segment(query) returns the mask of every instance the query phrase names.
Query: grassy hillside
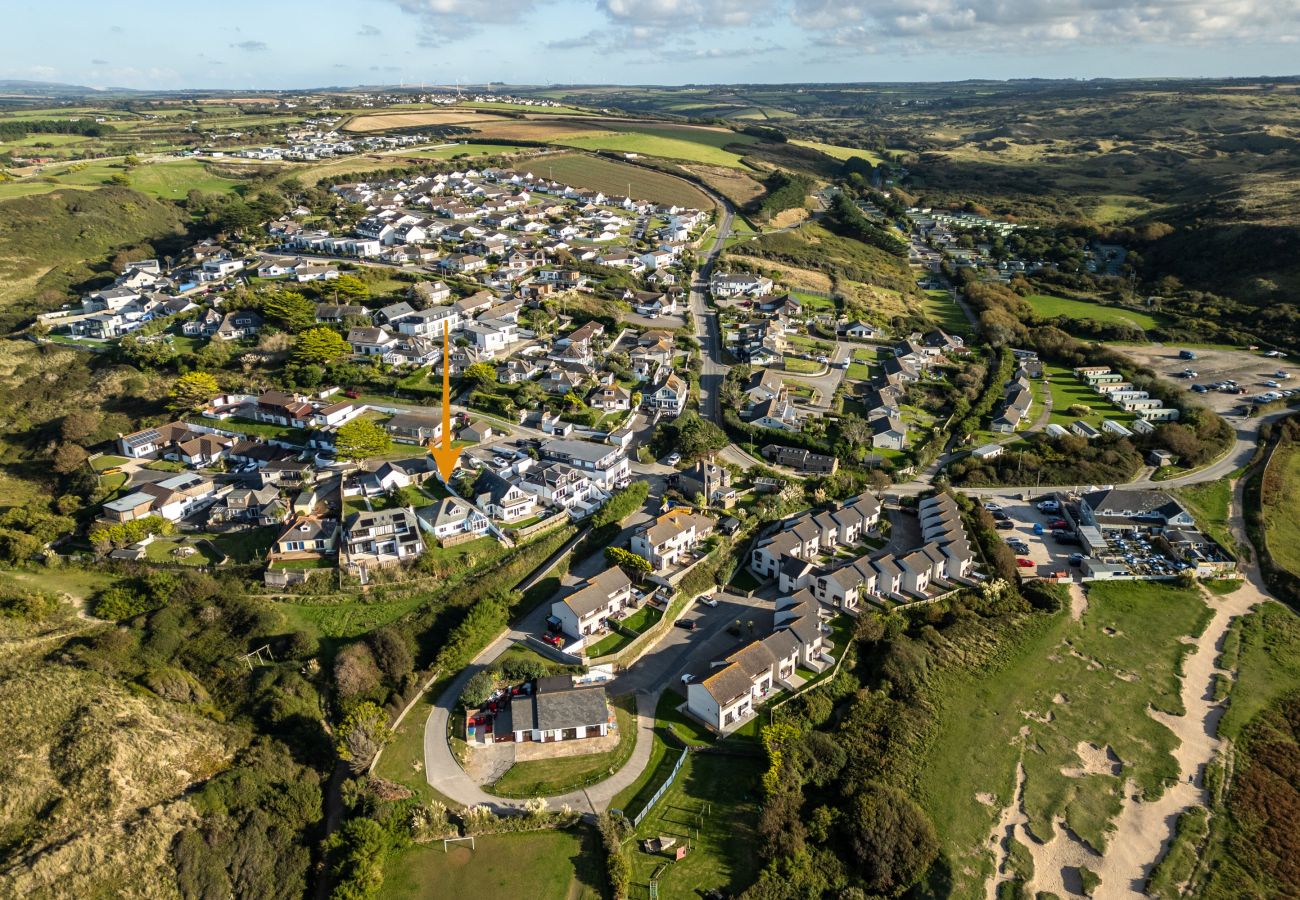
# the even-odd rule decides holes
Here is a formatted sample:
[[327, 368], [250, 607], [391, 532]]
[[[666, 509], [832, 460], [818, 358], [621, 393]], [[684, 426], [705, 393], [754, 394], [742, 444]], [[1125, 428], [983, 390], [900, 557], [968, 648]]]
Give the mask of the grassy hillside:
[[94, 191], [64, 190], [0, 202], [0, 332], [9, 332], [34, 313], [61, 305], [69, 287], [101, 273], [90, 267], [121, 249], [171, 242], [183, 235], [187, 219], [180, 208], [126, 188], [109, 187]]

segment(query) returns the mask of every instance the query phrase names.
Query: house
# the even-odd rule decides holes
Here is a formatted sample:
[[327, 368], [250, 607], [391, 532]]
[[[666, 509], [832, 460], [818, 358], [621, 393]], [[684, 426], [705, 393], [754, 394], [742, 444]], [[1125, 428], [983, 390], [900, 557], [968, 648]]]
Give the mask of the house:
[[382, 327], [373, 326], [351, 327], [347, 339], [354, 354], [361, 356], [383, 356], [396, 341], [394, 337]]
[[315, 321], [332, 324], [339, 324], [351, 319], [360, 319], [365, 317], [370, 313], [365, 306], [350, 304], [332, 304], [318, 303], [316, 307]]
[[637, 314], [651, 318], [655, 318], [665, 315], [674, 315], [677, 311], [676, 298], [668, 293], [646, 292], [630, 292], [633, 309]]
[[480, 256], [464, 253], [456, 253], [448, 256], [441, 261], [439, 265], [444, 269], [451, 272], [462, 274], [470, 274], [487, 268], [487, 261]]
[[413, 558], [421, 554], [424, 548], [417, 519], [410, 509], [399, 507], [378, 511], [365, 511], [353, 513], [348, 519], [344, 528], [343, 562], [350, 566], [373, 564], [381, 565]]
[[488, 518], [463, 499], [452, 496], [444, 499], [438, 504], [422, 507], [415, 511], [420, 527], [427, 532], [433, 534], [436, 540], [445, 545], [449, 541], [456, 543], [469, 537], [482, 536], [488, 532], [490, 525]]
[[104, 504], [102, 518], [111, 522], [124, 522], [149, 516], [159, 516], [170, 521], [179, 521], [211, 504], [216, 497], [216, 489], [212, 480], [192, 472], [183, 472], [156, 482], [143, 484], [131, 493]]
[[283, 523], [289, 514], [289, 504], [281, 499], [279, 489], [273, 485], [256, 489], [244, 488], [234, 488], [216, 501], [208, 511], [208, 525], [245, 524], [255, 526], [268, 526]]
[[704, 516], [694, 515], [684, 510], [676, 509], [659, 516], [654, 522], [641, 526], [634, 531], [630, 544], [630, 550], [648, 561], [657, 573], [688, 561], [688, 555], [714, 530], [715, 520]]
[[803, 474], [818, 475], [833, 475], [838, 469], [838, 459], [832, 456], [814, 453], [806, 449], [770, 444], [763, 447], [761, 451], [763, 456], [775, 465], [792, 468]]
[[661, 383], [652, 390], [645, 392], [642, 402], [643, 408], [675, 417], [682, 413], [689, 395], [689, 387], [683, 379], [674, 373], [669, 373]]
[[757, 404], [749, 411], [751, 424], [763, 428], [793, 432], [799, 432], [802, 428], [799, 411], [784, 393], [778, 397], [772, 398]]
[[576, 684], [571, 676], [562, 674], [538, 678], [531, 692], [512, 693], [511, 701], [497, 714], [494, 726], [495, 741], [534, 742], [554, 742], [607, 736], [611, 717], [604, 689], [600, 684]]
[[631, 579], [621, 568], [615, 566], [584, 582], [564, 598], [552, 604], [552, 615], [559, 620], [561, 629], [572, 638], [582, 638], [601, 632], [606, 626], [606, 620], [636, 606]]
[[537, 501], [534, 495], [490, 470], [484, 469], [475, 481], [473, 487], [474, 503], [491, 518], [506, 523], [516, 522], [531, 517], [537, 513]]
[[402, 412], [393, 416], [384, 426], [394, 440], [405, 443], [426, 444], [432, 440], [440, 440], [442, 436], [441, 416], [432, 412], [426, 413]]
[[1165, 491], [1112, 489], [1083, 494], [1079, 502], [1080, 518], [1083, 524], [1104, 528], [1135, 529], [1150, 533], [1158, 533], [1168, 528], [1191, 528], [1195, 526], [1194, 516], [1175, 498]]
[[442, 281], [431, 282], [423, 281], [412, 286], [409, 290], [411, 298], [422, 308], [438, 305], [448, 302], [451, 298], [451, 289]]
[[841, 332], [845, 337], [855, 340], [879, 340], [884, 338], [884, 331], [870, 324], [860, 321], [853, 321], [842, 328]]
[[608, 386], [596, 388], [588, 399], [588, 404], [593, 408], [607, 413], [631, 410], [631, 392], [616, 383]]
[[882, 416], [869, 424], [872, 432], [871, 444], [874, 449], [904, 450], [907, 445], [907, 424], [899, 417]]
[[771, 293], [773, 286], [772, 280], [760, 275], [748, 273], [729, 274], [725, 273], [714, 273], [710, 280], [710, 291], [714, 297], [725, 298], [744, 296], [755, 297], [764, 296]]
[[736, 501], [736, 492], [732, 486], [732, 476], [730, 470], [710, 460], [701, 459], [689, 468], [676, 474], [675, 486], [682, 495], [689, 498], [702, 497], [705, 505], [724, 508], [730, 508]]
[[251, 310], [243, 310], [225, 314], [211, 338], [218, 340], [237, 340], [255, 336], [262, 326], [262, 318], [258, 312]]
[[498, 383], [507, 384], [514, 384], [526, 381], [531, 381], [541, 373], [541, 368], [539, 364], [534, 358], [525, 356], [517, 356], [495, 367], [496, 375]]
[[540, 448], [541, 457], [550, 461], [562, 462], [589, 473], [602, 489], [608, 491], [625, 486], [630, 478], [630, 466], [622, 447], [569, 439], [557, 439], [543, 442]]
[[763, 369], [753, 373], [745, 392], [751, 406], [782, 397], [787, 391], [783, 378], [778, 370], [770, 369]]
[[278, 390], [268, 390], [259, 395], [252, 408], [252, 418], [259, 422], [294, 428], [308, 428], [311, 424], [311, 418], [315, 410], [311, 403], [297, 396]]
[[1001, 445], [992, 443], [978, 446], [970, 452], [970, 456], [974, 459], [981, 460], [988, 460], [1003, 455], [1004, 449]]
[[770, 695], [778, 682], [789, 682], [799, 664], [800, 652], [799, 639], [786, 627], [759, 641], [754, 642], [727, 657], [724, 664], [699, 682], [689, 684], [687, 690], [687, 708], [691, 713], [717, 731], [724, 732], [734, 729], [753, 716], [756, 706]]
[[296, 519], [285, 528], [276, 539], [272, 555], [278, 557], [293, 557], [297, 555], [324, 555], [336, 552], [338, 535], [338, 521], [333, 519], [325, 519], [303, 516]]

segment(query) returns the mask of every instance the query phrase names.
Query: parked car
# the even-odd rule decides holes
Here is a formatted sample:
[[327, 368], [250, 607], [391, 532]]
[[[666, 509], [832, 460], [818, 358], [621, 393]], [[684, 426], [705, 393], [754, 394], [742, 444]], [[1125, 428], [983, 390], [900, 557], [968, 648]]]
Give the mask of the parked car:
[[718, 599], [711, 595], [700, 596], [699, 601], [710, 608], [718, 606]]
[[1060, 504], [1058, 501], [1049, 499], [1041, 501], [1036, 505], [1039, 511], [1047, 513], [1054, 513], [1060, 511]]
[[1026, 558], [1020, 557], [1016, 561], [1017, 566], [1021, 568], [1032, 568], [1036, 565], [1032, 561]]
[[681, 455], [677, 452], [673, 452], [664, 459], [664, 464], [670, 466], [675, 466], [681, 462]]
[[696, 630], [697, 624], [694, 620], [679, 620], [675, 622], [676, 627], [678, 627], [688, 631]]
[[989, 511], [995, 513], [1001, 511], [1002, 507], [998, 504], [994, 502], [985, 502], [983, 505], [984, 508]]
[[1000, 510], [992, 513], [993, 518], [998, 521], [1010, 521], [1010, 516], [1005, 512]]
[[694, 680], [694, 676], [690, 673], [686, 673], [681, 676], [681, 680], [682, 684], [688, 684]]
[[1055, 529], [1069, 528], [1069, 524], [1065, 519], [1058, 518], [1051, 521], [1048, 527]]
[[995, 528], [1002, 530], [1014, 530], [1015, 526], [1014, 523], [1008, 520], [1002, 520], [995, 522]]

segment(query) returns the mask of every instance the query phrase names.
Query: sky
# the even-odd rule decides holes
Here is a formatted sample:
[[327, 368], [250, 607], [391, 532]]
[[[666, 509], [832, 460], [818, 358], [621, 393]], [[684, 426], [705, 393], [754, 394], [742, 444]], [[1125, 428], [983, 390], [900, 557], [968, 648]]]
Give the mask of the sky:
[[0, 78], [144, 89], [284, 89], [371, 84], [632, 84], [941, 81], [971, 79], [1300, 75], [1300, 3], [1295, 0], [225, 0], [199, 5], [132, 0], [0, 0], [5, 32]]

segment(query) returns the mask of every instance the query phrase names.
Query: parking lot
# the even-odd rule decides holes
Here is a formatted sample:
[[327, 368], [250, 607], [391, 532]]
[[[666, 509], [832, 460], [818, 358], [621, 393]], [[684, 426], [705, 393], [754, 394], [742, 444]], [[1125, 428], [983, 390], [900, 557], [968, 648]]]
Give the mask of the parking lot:
[[[1026, 559], [1033, 563], [1033, 567], [1021, 567], [1025, 575], [1048, 576], [1056, 572], [1068, 572], [1072, 578], [1079, 578], [1080, 569], [1070, 565], [1070, 555], [1081, 552], [1081, 547], [1061, 542], [1051, 536], [1051, 524], [1061, 518], [1060, 513], [1046, 513], [1039, 511], [1033, 503], [1011, 497], [985, 497], [985, 503], [996, 505], [1014, 527], [999, 529], [999, 533], [1008, 543], [1019, 540], [1025, 549], [1014, 548], [1018, 559]], [[1034, 525], [1041, 525], [1043, 533], [1038, 535], [1034, 531]]]
[[[1252, 398], [1273, 390], [1300, 390], [1300, 367], [1293, 372], [1291, 364], [1284, 358], [1267, 357], [1257, 351], [1227, 349], [1182, 348], [1175, 345], [1124, 346], [1116, 348], [1140, 364], [1147, 366], [1191, 391], [1193, 385], [1211, 386], [1227, 381], [1236, 382], [1236, 386], [1245, 390], [1244, 394], [1230, 393], [1224, 390], [1213, 389], [1196, 393], [1197, 398], [1208, 407], [1221, 414], [1239, 413], [1243, 405], [1251, 402]], [[1180, 351], [1188, 349], [1197, 357], [1191, 360], [1180, 358]], [[1184, 371], [1196, 372], [1194, 377], [1183, 376]], [[1281, 377], [1280, 373], [1286, 373], [1291, 377]]]
[[[998, 507], [993, 513], [996, 519], [1003, 515], [1012, 528], [1000, 527], [998, 532], [1016, 553], [1018, 559], [1026, 559], [1034, 565], [1022, 567], [1022, 574], [1048, 577], [1057, 572], [1067, 572], [1072, 580], [1081, 580], [1082, 568], [1071, 564], [1072, 555], [1086, 555], [1084, 548], [1067, 537], [1063, 539], [1053, 536], [1053, 530], [1062, 530], [1074, 535], [1062, 513], [1040, 511], [1035, 504], [1043, 498], [1031, 502], [1011, 497], [985, 497], [984, 504]], [[1106, 552], [1090, 554], [1095, 561], [1126, 567], [1135, 577], [1172, 577], [1187, 565], [1167, 558], [1145, 535], [1108, 529], [1105, 533], [1108, 540]], [[1041, 533], [1035, 533], [1035, 526], [1041, 526]]]

